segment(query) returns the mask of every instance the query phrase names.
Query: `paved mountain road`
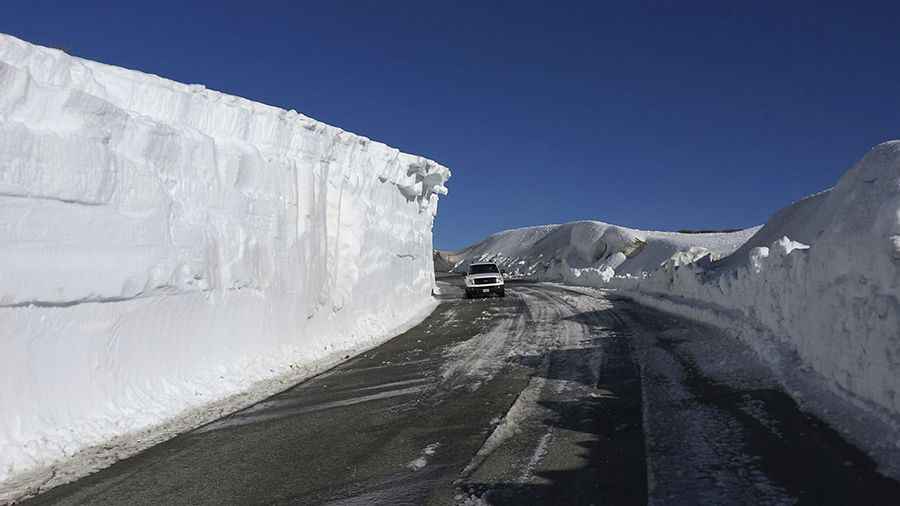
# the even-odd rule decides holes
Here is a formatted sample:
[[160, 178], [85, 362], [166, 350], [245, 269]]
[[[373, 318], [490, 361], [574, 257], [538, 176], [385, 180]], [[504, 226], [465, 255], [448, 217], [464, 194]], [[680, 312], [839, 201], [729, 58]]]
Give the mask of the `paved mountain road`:
[[[444, 302], [422, 324], [398, 337], [319, 376], [236, 413], [147, 450], [84, 479], [48, 491], [25, 504], [535, 504], [754, 503], [840, 503], [900, 495], [898, 484], [876, 473], [870, 461], [818, 420], [805, 414], [773, 384], [743, 348], [702, 327], [636, 305], [609, 293], [542, 284], [510, 283], [507, 297], [464, 301], [458, 287], [444, 284]], [[706, 348], [736, 359], [733, 365], [708, 374], [700, 357]]]

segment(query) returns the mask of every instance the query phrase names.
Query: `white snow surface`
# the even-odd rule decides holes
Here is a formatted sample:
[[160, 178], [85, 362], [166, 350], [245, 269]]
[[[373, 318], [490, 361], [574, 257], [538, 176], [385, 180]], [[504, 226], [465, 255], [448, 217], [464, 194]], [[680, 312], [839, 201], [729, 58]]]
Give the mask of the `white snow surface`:
[[386, 339], [394, 329], [433, 306], [432, 222], [450, 170], [438, 164], [285, 110], [147, 74], [84, 60], [0, 34], [0, 482], [52, 463], [120, 435], [158, 424], [188, 410], [238, 393], [252, 383], [282, 374], [294, 367], [308, 367]]
[[[504, 231], [450, 256], [459, 271], [472, 261], [497, 260], [511, 275], [597, 287], [612, 287], [644, 303], [716, 325], [747, 342], [800, 397], [804, 393], [791, 387], [812, 380], [816, 388], [824, 387], [843, 403], [866, 412], [896, 428], [900, 419], [900, 162], [900, 140], [878, 145], [840, 179], [834, 188], [806, 198], [776, 213], [764, 227], [725, 234], [683, 234], [639, 231], [598, 222], [581, 222]], [[896, 453], [900, 440], [890, 439], [881, 443]], [[818, 410], [828, 419], [828, 407]]]

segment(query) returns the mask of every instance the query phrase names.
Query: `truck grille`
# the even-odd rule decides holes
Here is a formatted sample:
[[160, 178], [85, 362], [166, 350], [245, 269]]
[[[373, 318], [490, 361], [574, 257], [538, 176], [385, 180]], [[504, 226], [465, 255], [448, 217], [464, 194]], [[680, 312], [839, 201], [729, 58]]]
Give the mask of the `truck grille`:
[[493, 284], [497, 283], [497, 278], [478, 278], [474, 280], [474, 284], [477, 285], [489, 284]]

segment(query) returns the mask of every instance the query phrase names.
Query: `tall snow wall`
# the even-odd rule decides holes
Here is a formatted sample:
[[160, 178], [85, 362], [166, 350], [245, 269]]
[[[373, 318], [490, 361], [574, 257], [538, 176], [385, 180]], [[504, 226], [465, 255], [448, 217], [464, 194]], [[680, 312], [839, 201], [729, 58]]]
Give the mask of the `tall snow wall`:
[[120, 434], [153, 425], [193, 407], [239, 392], [249, 384], [295, 367], [309, 367], [349, 350], [371, 345], [433, 306], [432, 222], [449, 170], [434, 162], [312, 120], [300, 114], [151, 75], [92, 62], [0, 34], [0, 481]]

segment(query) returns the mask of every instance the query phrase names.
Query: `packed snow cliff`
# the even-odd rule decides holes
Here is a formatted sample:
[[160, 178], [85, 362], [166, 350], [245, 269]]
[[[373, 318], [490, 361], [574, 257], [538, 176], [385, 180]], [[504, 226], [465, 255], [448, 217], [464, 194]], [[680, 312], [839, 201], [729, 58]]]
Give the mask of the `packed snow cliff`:
[[126, 432], [150, 426], [193, 407], [239, 392], [249, 384], [295, 367], [309, 367], [387, 337], [394, 329], [432, 307], [432, 222], [450, 170], [433, 162], [318, 122], [300, 114], [151, 75], [92, 62], [0, 34], [0, 370], [0, 482]]
[[[639, 301], [714, 324], [747, 342], [782, 376], [804, 371], [836, 397], [895, 427], [900, 419], [900, 140], [878, 145], [844, 175], [833, 189], [809, 197], [778, 212], [764, 227], [726, 234], [682, 234], [641, 231], [594, 222], [582, 222], [505, 231], [450, 256], [459, 271], [472, 261], [495, 260], [512, 275], [593, 286], [615, 287]], [[895, 455], [900, 441], [882, 440]]]

